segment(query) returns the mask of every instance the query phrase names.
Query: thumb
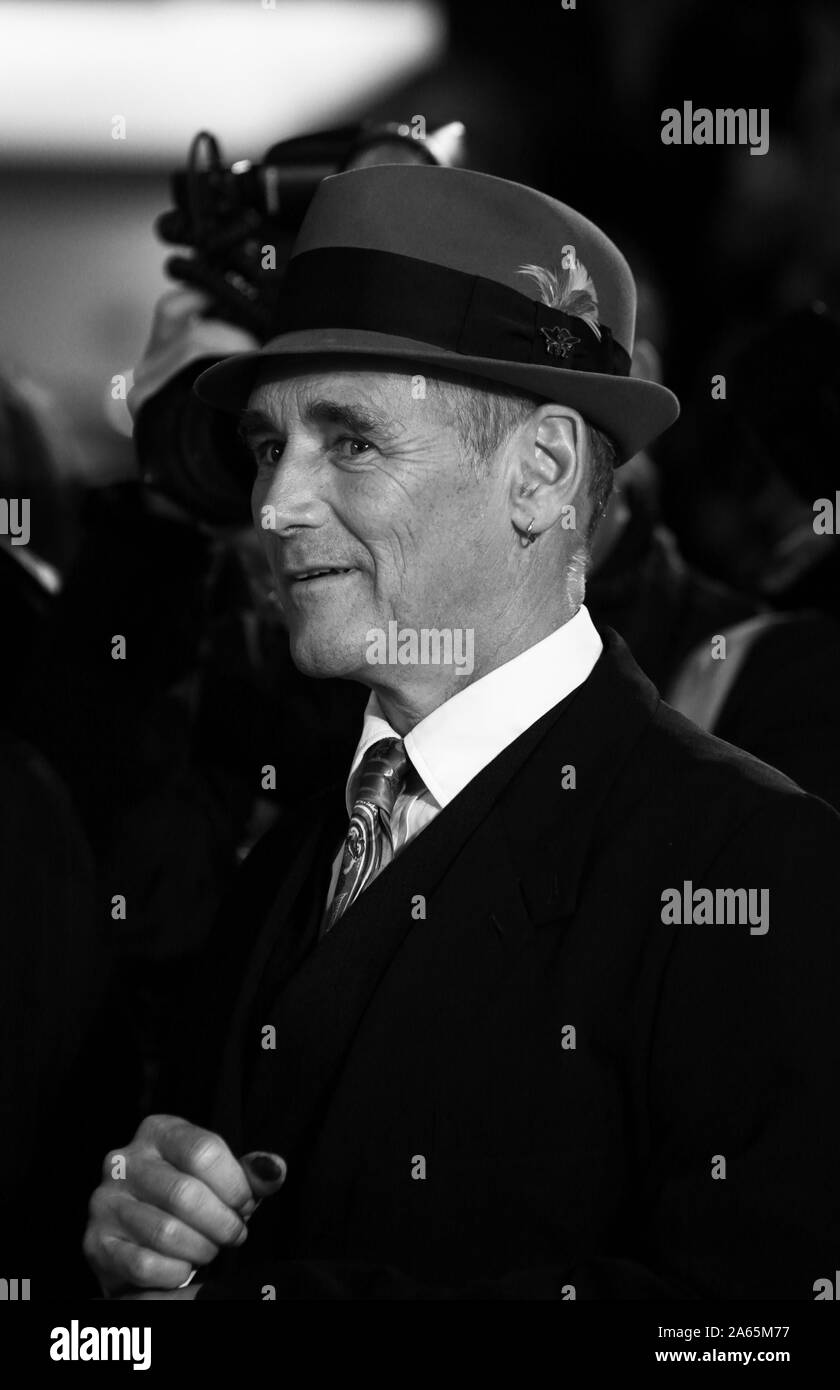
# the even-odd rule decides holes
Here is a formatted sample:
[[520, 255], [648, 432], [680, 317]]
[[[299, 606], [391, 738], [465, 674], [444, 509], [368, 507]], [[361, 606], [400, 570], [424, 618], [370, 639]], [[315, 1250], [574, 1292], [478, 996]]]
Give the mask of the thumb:
[[279, 1155], [263, 1151], [253, 1151], [241, 1157], [240, 1162], [247, 1176], [255, 1197], [260, 1200], [278, 1191], [286, 1180], [287, 1168], [285, 1160]]

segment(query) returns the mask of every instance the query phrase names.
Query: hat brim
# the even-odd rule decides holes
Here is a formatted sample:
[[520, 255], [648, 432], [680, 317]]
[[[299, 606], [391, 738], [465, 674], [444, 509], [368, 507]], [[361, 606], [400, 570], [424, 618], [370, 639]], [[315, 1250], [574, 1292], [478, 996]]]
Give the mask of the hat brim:
[[239, 412], [245, 408], [260, 371], [274, 361], [280, 374], [284, 360], [333, 357], [384, 358], [462, 373], [517, 388], [576, 409], [586, 420], [609, 436], [616, 445], [619, 463], [623, 463], [651, 443], [677, 419], [680, 412], [679, 401], [665, 386], [642, 379], [463, 355], [413, 340], [376, 332], [351, 329], [313, 329], [286, 333], [270, 341], [261, 350], [237, 354], [208, 368], [200, 374], [193, 389], [205, 404], [224, 411]]

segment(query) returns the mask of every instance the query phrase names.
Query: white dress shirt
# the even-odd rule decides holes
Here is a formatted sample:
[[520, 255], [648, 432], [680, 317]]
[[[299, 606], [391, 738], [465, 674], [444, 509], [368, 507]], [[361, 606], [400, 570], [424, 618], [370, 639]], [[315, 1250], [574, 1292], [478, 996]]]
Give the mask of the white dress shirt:
[[[568, 622], [528, 649], [456, 693], [417, 724], [404, 738], [405, 749], [424, 786], [399, 793], [391, 819], [394, 857], [497, 756], [545, 714], [586, 680], [602, 652], [602, 642], [584, 605]], [[366, 750], [379, 739], [400, 737], [385, 718], [375, 692], [370, 693], [361, 734], [345, 789], [348, 818], [352, 813], [356, 777]], [[334, 863], [326, 906], [333, 900], [344, 846], [339, 847]]]

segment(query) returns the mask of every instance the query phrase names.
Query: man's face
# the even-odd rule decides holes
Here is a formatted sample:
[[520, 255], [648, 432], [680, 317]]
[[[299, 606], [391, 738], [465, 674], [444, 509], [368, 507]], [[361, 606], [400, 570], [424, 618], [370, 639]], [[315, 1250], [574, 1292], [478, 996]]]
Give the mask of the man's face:
[[[316, 370], [256, 384], [240, 427], [258, 463], [252, 498], [253, 520], [277, 582], [290, 634], [293, 660], [307, 674], [356, 679], [370, 685], [383, 680], [383, 669], [367, 662], [371, 628], [385, 631], [393, 620], [402, 628], [474, 628], [476, 644], [482, 629], [489, 632], [505, 604], [511, 526], [504, 507], [504, 481], [492, 475], [480, 481], [462, 458], [459, 437], [437, 392], [429, 387], [425, 399], [418, 399], [417, 376], [353, 368], [345, 370]], [[307, 577], [315, 568], [331, 571], [322, 577]]]

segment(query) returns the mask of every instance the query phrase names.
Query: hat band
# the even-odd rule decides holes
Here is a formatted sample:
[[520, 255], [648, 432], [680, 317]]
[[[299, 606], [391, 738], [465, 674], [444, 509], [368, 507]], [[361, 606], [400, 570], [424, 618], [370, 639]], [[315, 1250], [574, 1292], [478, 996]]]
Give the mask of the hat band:
[[289, 262], [271, 337], [288, 332], [316, 329], [355, 329], [411, 339], [465, 356], [622, 376], [629, 376], [630, 358], [605, 325], [600, 324], [600, 338], [584, 320], [548, 306], [494, 280], [390, 252], [367, 249], [338, 247], [301, 252]]

